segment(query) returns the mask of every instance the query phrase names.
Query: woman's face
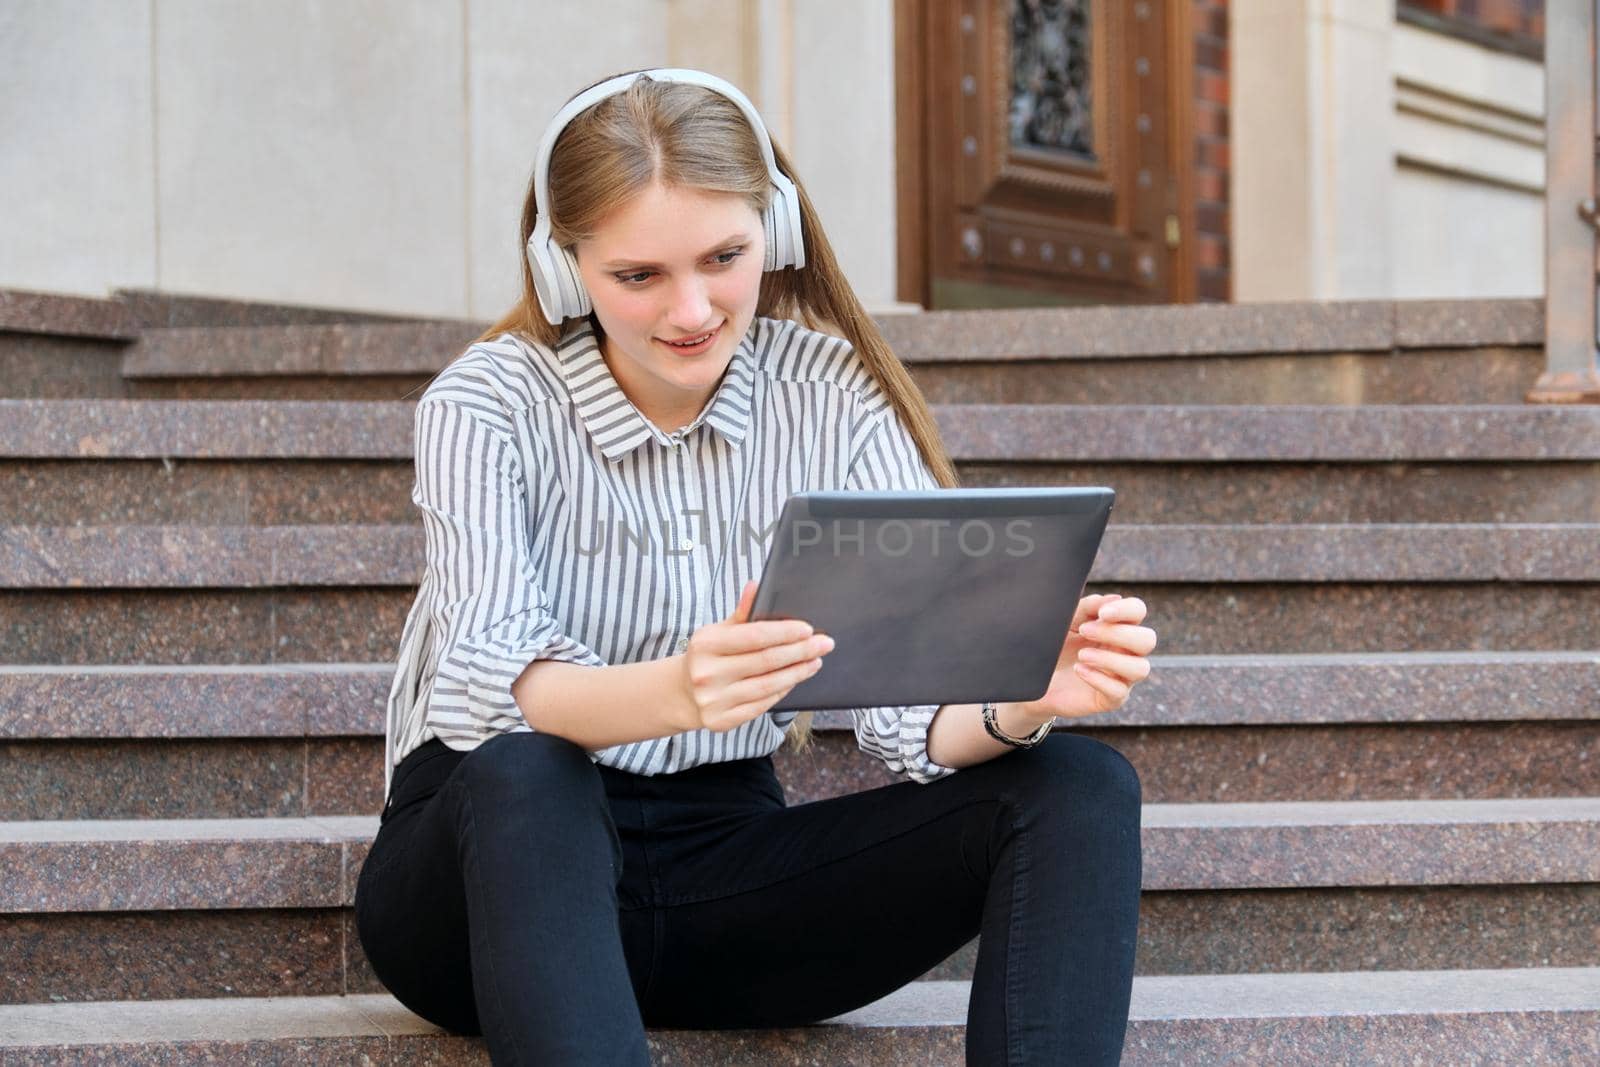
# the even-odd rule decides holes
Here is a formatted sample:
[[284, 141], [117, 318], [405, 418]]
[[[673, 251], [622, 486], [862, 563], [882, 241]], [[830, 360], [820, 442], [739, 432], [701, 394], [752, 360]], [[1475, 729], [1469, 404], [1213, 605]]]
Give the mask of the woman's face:
[[[692, 421], [709, 401], [756, 312], [765, 242], [760, 217], [741, 195], [669, 188], [654, 183], [604, 220], [593, 237], [576, 245], [579, 272], [603, 333], [600, 349], [621, 389], [645, 416], [669, 433]], [[697, 338], [709, 333], [715, 336], [698, 347], [674, 347], [670, 342]]]

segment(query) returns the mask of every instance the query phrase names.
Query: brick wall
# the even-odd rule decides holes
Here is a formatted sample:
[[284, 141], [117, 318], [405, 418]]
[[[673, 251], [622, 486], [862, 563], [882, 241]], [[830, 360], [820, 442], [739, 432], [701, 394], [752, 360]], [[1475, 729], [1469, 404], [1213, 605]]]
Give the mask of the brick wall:
[[1229, 205], [1230, 201], [1230, 147], [1227, 0], [1191, 0], [1195, 77], [1194, 96], [1195, 232], [1198, 301], [1229, 301], [1232, 296]]

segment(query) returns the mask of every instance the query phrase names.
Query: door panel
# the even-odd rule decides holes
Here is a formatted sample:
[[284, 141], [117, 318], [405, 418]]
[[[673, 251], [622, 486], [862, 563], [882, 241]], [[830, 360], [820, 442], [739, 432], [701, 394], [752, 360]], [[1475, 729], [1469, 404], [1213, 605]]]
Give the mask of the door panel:
[[1184, 30], [1165, 3], [1137, 0], [901, 0], [896, 10], [901, 208], [901, 256], [917, 256], [901, 273], [901, 296], [935, 308], [1063, 303], [1167, 302], [1186, 298], [1181, 289], [1179, 206], [1184, 176], [1174, 167], [1172, 146], [1186, 134], [1174, 124], [1173, 90], [1187, 65], [1170, 61]]

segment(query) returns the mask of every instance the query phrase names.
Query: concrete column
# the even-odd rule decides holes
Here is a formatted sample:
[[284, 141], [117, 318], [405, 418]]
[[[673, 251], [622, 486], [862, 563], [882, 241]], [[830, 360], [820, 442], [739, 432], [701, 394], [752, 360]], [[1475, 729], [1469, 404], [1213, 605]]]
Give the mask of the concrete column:
[[892, 0], [809, 0], [794, 4], [794, 129], [790, 141], [797, 164], [849, 281], [868, 310], [896, 307], [896, 262], [894, 48]]
[[1394, 86], [1391, 57], [1395, 0], [1236, 0], [1230, 8], [1233, 235], [1234, 288], [1237, 301], [1387, 298], [1394, 292], [1389, 247], [1394, 163]]

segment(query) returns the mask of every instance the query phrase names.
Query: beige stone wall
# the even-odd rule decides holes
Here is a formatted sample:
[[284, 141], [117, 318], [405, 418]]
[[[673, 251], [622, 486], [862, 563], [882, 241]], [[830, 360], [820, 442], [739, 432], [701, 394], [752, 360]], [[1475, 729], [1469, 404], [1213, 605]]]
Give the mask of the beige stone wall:
[[1392, 0], [1235, 0], [1229, 19], [1234, 66], [1232, 219], [1236, 301], [1538, 296], [1543, 292], [1543, 75], [1539, 63], [1395, 21]]
[[1540, 296], [1544, 290], [1544, 81], [1542, 64], [1406, 25], [1396, 25], [1393, 53], [1396, 94], [1394, 212], [1397, 221], [1391, 242], [1395, 297]]
[[221, 5], [210, 0], [8, 0], [0, 10], [0, 195], [10, 207], [0, 252], [0, 286], [103, 295], [122, 286], [408, 313], [486, 318], [499, 313], [517, 293], [519, 215], [539, 138], [549, 117], [577, 89], [612, 72], [655, 65], [698, 66], [735, 81], [755, 102], [796, 161], [858, 293], [871, 307], [893, 304], [894, 280], [892, 0], [265, 0]]

